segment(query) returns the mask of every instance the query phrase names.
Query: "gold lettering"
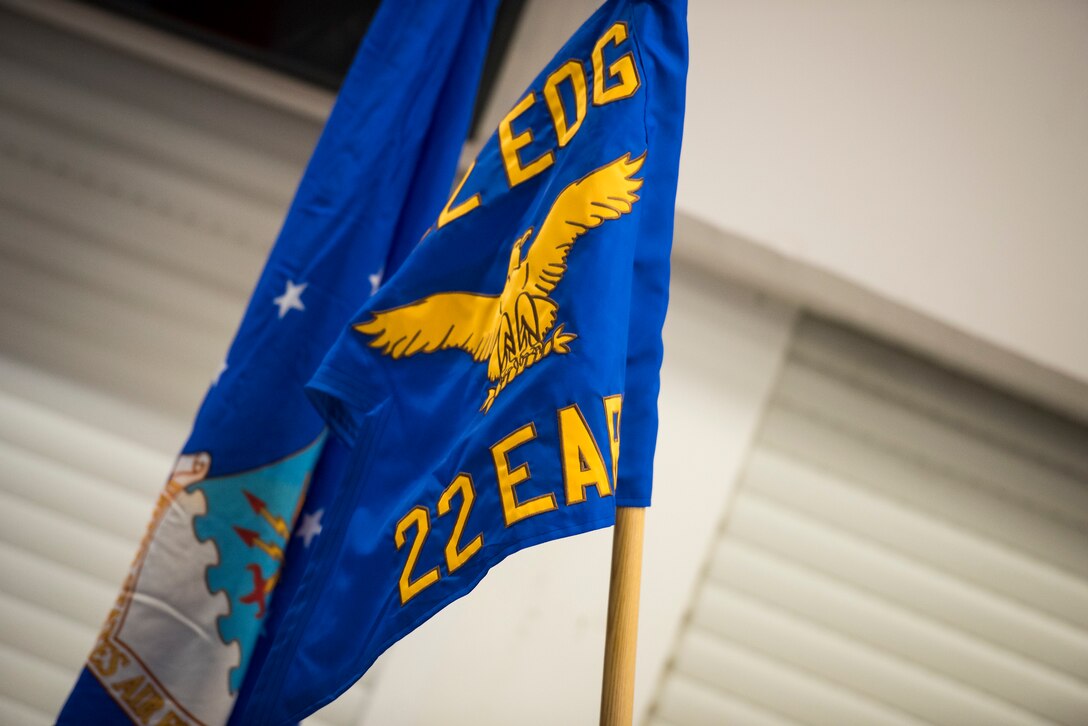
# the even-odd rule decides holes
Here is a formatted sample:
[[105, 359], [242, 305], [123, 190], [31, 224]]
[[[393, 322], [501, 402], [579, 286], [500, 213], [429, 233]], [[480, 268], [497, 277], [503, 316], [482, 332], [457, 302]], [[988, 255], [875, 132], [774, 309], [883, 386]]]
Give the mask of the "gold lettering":
[[438, 502], [437, 509], [439, 517], [449, 514], [453, 497], [459, 493], [463, 500], [451, 535], [445, 547], [445, 554], [448, 570], [451, 574], [461, 567], [482, 547], [483, 537], [479, 534], [461, 550], [459, 546], [468, 517], [471, 512], [475, 497], [474, 485], [471, 475], [461, 472], [442, 494]]
[[138, 676], [128, 679], [112, 684], [112, 688], [116, 691], [124, 698], [130, 698], [139, 688], [145, 680], [145, 676]]
[[531, 92], [516, 105], [499, 124], [498, 131], [499, 144], [510, 188], [517, 186], [550, 167], [554, 162], [554, 152], [549, 151], [529, 163], [523, 165], [517, 152], [534, 141], [531, 129], [514, 136], [511, 124], [535, 103], [535, 93]]
[[611, 494], [608, 475], [600, 450], [586, 421], [578, 406], [575, 404], [558, 410], [559, 434], [561, 449], [561, 458], [567, 505], [584, 502], [586, 498], [586, 488], [592, 485], [596, 487], [599, 496], [603, 497]]
[[130, 702], [126, 699], [132, 709], [134, 714], [142, 724], [148, 724], [151, 717], [164, 706], [164, 701], [161, 695], [149, 683], [144, 686], [134, 699]]
[[398, 550], [405, 546], [407, 529], [415, 524], [417, 535], [413, 542], [398, 582], [402, 605], [407, 603], [410, 599], [440, 579], [439, 567], [434, 567], [415, 580], [411, 581], [411, 574], [418, 559], [425, 540], [429, 534], [430, 526], [429, 512], [427, 508], [417, 505], [397, 523], [394, 535], [395, 544]]
[[441, 228], [447, 224], [467, 214], [481, 205], [481, 195], [478, 193], [451, 209], [452, 204], [459, 194], [474, 169], [476, 163], [474, 160], [456, 187], [438, 217], [437, 228]]
[[[622, 22], [618, 22], [605, 32], [597, 42], [592, 52], [593, 77], [593, 105], [603, 105], [632, 96], [638, 89], [641, 83], [635, 65], [633, 54], [629, 51], [611, 63], [605, 74], [603, 52], [606, 45], [618, 46], [628, 39], [627, 25]], [[606, 89], [605, 85], [606, 75], [609, 80], [618, 78], [618, 82]]]
[[147, 724], [151, 716], [164, 705], [164, 700], [151, 683], [143, 676], [137, 676], [115, 683], [111, 686], [120, 696], [122, 700], [132, 711], [134, 716], [143, 724]]
[[[587, 89], [585, 72], [581, 63], [576, 60], [570, 60], [551, 74], [546, 80], [543, 93], [555, 127], [559, 147], [565, 147], [578, 131], [585, 117], [587, 108]], [[575, 114], [573, 122], [568, 124], [566, 112], [558, 86], [565, 80], [569, 80], [572, 88], [575, 101]]]
[[621, 419], [623, 399], [622, 393], [603, 397], [604, 408], [609, 438], [612, 468], [612, 479], [613, 487], [618, 486], [618, 465], [620, 450]]
[[557, 509], [557, 503], [553, 493], [538, 496], [523, 502], [518, 501], [515, 490], [516, 486], [528, 480], [531, 476], [527, 462], [522, 464], [511, 470], [509, 458], [510, 452], [517, 447], [536, 438], [535, 424], [529, 423], [508, 435], [490, 448], [495, 465], [505, 523], [508, 527], [521, 520], [543, 513]]
[[128, 665], [128, 657], [111, 644], [106, 638], [102, 636], [87, 661], [97, 673], [104, 677], [109, 677], [116, 673], [119, 665]]

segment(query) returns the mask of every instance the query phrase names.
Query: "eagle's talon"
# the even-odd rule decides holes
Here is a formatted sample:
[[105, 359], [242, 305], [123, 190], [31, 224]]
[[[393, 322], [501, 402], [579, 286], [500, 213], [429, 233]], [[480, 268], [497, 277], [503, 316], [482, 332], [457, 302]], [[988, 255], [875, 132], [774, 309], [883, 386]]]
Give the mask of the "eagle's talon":
[[575, 334], [564, 332], [564, 324], [557, 326], [550, 341], [552, 352], [559, 354], [567, 354], [570, 350], [569, 343], [579, 337]]

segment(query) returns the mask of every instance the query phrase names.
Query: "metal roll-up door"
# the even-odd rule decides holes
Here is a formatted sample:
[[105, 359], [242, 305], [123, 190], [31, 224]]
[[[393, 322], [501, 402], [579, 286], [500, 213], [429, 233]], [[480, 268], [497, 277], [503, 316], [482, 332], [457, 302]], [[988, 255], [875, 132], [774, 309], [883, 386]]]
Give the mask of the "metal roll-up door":
[[1088, 724], [1088, 432], [1086, 428], [838, 325], [803, 318], [741, 479], [738, 483], [649, 718], [651, 724]]

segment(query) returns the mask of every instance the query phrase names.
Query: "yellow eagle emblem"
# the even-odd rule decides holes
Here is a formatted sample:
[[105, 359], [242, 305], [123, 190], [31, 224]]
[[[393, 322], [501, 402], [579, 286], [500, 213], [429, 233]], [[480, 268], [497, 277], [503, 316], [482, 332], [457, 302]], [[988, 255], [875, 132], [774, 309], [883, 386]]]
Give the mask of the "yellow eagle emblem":
[[522, 260], [521, 249], [534, 232], [530, 227], [512, 246], [505, 286], [499, 295], [458, 292], [437, 293], [401, 307], [373, 313], [372, 319], [353, 328], [374, 338], [368, 344], [395, 359], [452, 348], [462, 349], [477, 362], [488, 361], [487, 376], [493, 383], [480, 410], [487, 413], [499, 392], [523, 371], [551, 353], [566, 354], [576, 335], [564, 331], [562, 323], [553, 329], [560, 306], [549, 297], [567, 270], [566, 260], [575, 241], [589, 230], [630, 212], [644, 180], [633, 177], [641, 168], [645, 155], [632, 159], [629, 153], [567, 186], [558, 194], [526, 256]]

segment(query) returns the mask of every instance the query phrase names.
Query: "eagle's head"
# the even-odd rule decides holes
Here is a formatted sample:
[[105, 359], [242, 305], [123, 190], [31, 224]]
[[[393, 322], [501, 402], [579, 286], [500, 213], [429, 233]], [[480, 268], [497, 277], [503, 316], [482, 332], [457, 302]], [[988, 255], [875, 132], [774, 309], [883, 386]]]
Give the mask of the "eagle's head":
[[522, 248], [524, 244], [533, 233], [533, 228], [529, 228], [521, 237], [514, 242], [512, 248], [508, 265], [507, 282], [511, 280], [521, 264], [522, 259], [521, 254]]

